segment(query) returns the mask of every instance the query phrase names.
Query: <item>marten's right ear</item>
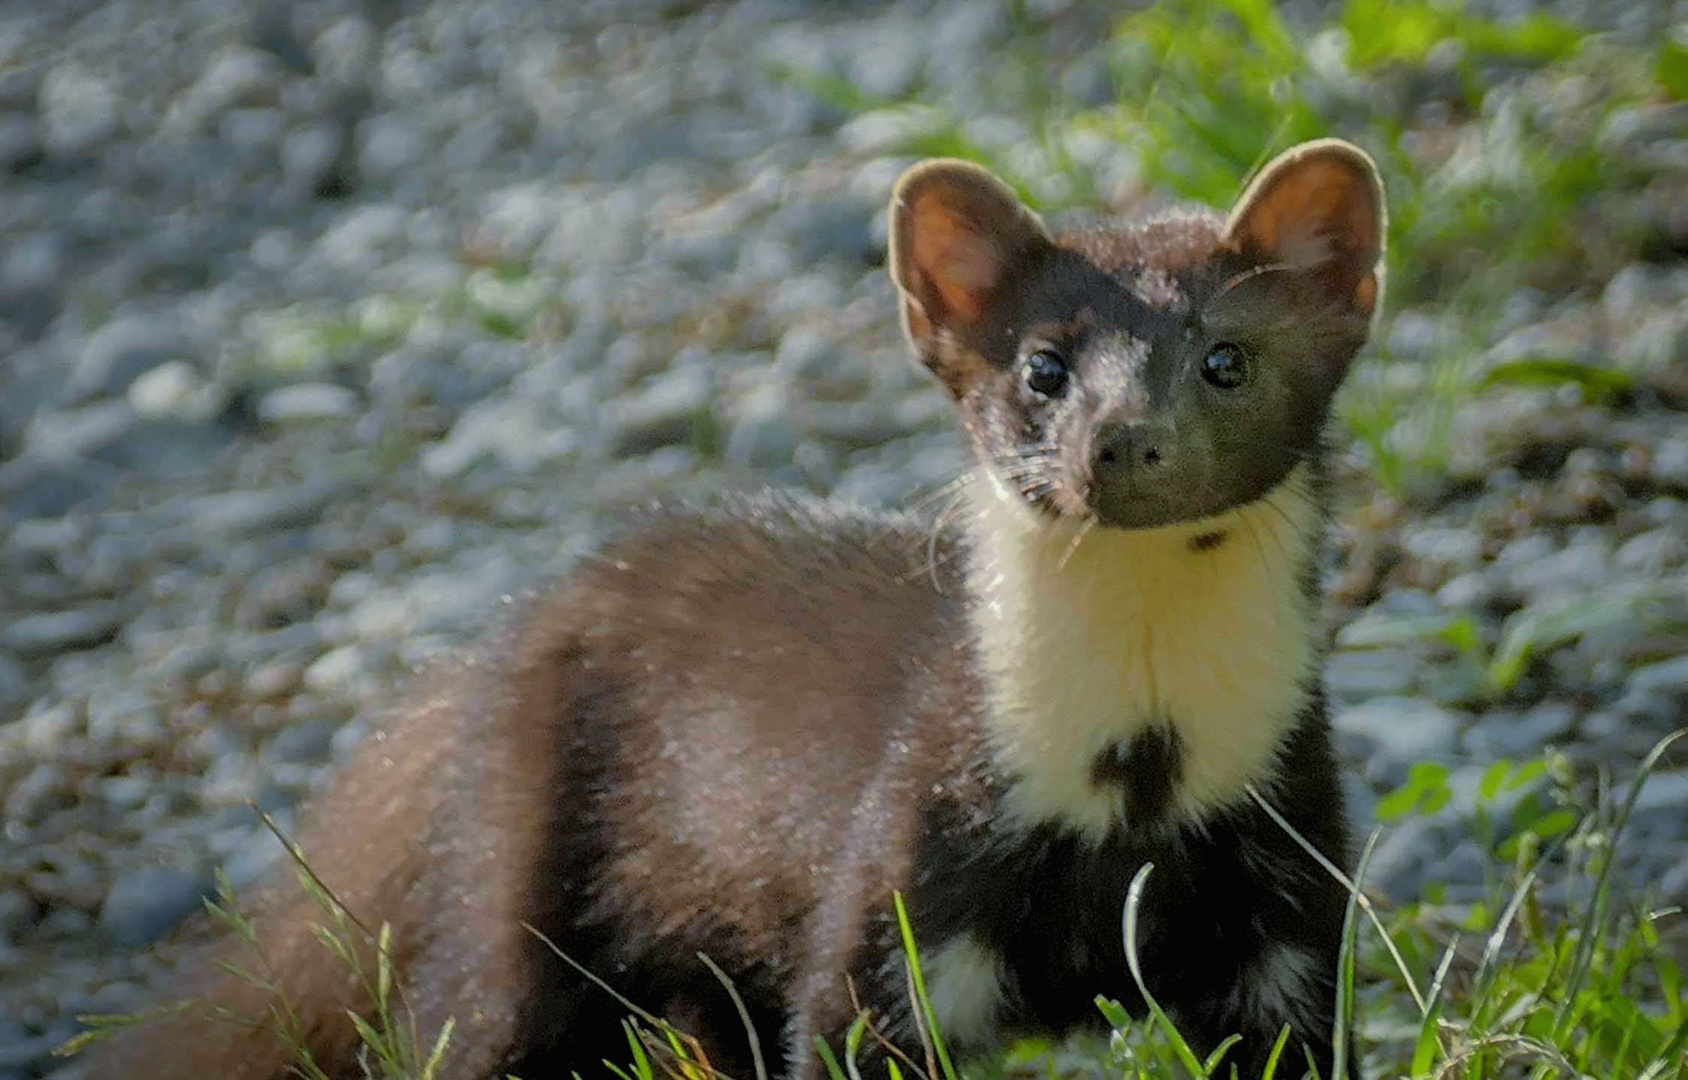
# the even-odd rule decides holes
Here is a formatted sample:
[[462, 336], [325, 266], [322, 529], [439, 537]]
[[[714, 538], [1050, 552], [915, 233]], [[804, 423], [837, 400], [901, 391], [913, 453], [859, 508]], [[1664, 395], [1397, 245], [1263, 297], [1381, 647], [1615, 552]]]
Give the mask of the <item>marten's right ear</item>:
[[937, 158], [917, 164], [904, 173], [894, 188], [889, 214], [890, 273], [899, 291], [905, 333], [930, 366], [938, 356], [936, 336], [942, 330], [963, 330], [980, 321], [991, 293], [1018, 262], [1036, 247], [1051, 242], [1039, 217], [1020, 202], [1013, 190], [987, 170], [970, 162]]

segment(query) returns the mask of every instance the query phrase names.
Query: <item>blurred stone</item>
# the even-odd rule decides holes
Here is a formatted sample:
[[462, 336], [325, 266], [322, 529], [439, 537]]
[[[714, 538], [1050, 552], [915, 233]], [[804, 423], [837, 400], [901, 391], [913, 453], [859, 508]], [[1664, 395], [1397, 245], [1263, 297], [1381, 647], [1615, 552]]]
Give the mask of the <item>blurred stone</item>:
[[636, 391], [610, 403], [606, 411], [606, 420], [611, 434], [611, 452], [618, 457], [636, 456], [672, 444], [691, 444], [696, 436], [698, 426], [708, 414], [713, 392], [711, 371], [706, 361], [681, 364], [650, 380]]
[[1412, 765], [1422, 761], [1449, 761], [1456, 752], [1462, 723], [1460, 716], [1427, 701], [1403, 696], [1382, 696], [1354, 705], [1334, 710], [1333, 725], [1340, 738], [1356, 740], [1366, 756], [1372, 759], [1370, 773], [1373, 779], [1388, 786], [1400, 783]]
[[333, 500], [353, 494], [353, 486], [338, 480], [327, 479], [306, 482], [290, 487], [199, 495], [188, 506], [188, 517], [198, 528], [218, 533], [246, 533], [301, 526], [313, 522]]
[[39, 412], [32, 418], [26, 431], [25, 444], [28, 452], [42, 459], [71, 459], [94, 454], [117, 442], [132, 431], [137, 421], [134, 411], [127, 402], [119, 399], [102, 401], [79, 408]]
[[98, 605], [69, 610], [18, 615], [7, 620], [0, 627], [0, 646], [23, 657], [46, 656], [73, 649], [89, 648], [111, 640], [122, 625], [123, 617], [120, 608], [115, 605]]
[[355, 392], [344, 387], [319, 383], [308, 383], [280, 388], [265, 395], [258, 405], [257, 415], [263, 422], [281, 424], [353, 417], [359, 413], [359, 398]]
[[43, 149], [43, 144], [35, 117], [27, 114], [15, 112], [0, 113], [0, 173], [12, 172], [21, 168], [40, 157]]
[[80, 399], [95, 395], [121, 395], [142, 375], [166, 362], [190, 358], [196, 349], [181, 329], [179, 320], [160, 315], [131, 315], [116, 318], [89, 337], [70, 376], [69, 389], [74, 398]]
[[1631, 674], [1629, 680], [1630, 691], [1634, 693], [1688, 695], [1688, 656], [1682, 656], [1674, 659], [1638, 667]]
[[204, 130], [217, 116], [234, 107], [267, 104], [275, 100], [279, 76], [278, 66], [273, 56], [244, 45], [229, 45], [220, 50], [197, 80], [172, 103], [163, 121], [164, 131], [178, 137], [189, 136]]
[[339, 725], [327, 721], [317, 720], [293, 724], [279, 732], [268, 744], [266, 751], [271, 759], [284, 762], [314, 763], [327, 760], [331, 752], [333, 737]]
[[75, 61], [64, 61], [51, 68], [43, 79], [39, 90], [38, 107], [46, 145], [49, 151], [63, 155], [75, 155], [90, 151], [117, 133], [120, 126], [120, 99], [109, 83], [93, 71]]
[[113, 880], [99, 914], [99, 925], [110, 941], [120, 949], [139, 949], [156, 941], [172, 930], [185, 918], [199, 908], [202, 898], [215, 894], [215, 884], [203, 870], [184, 866], [145, 866], [125, 873]]
[[1332, 697], [1340, 701], [1361, 702], [1377, 697], [1410, 693], [1416, 684], [1420, 661], [1410, 652], [1381, 649], [1333, 653], [1327, 660], [1324, 675], [1325, 686]]
[[0, 723], [3, 723], [12, 709], [23, 701], [28, 691], [29, 681], [26, 670], [21, 662], [7, 652], [0, 651]]

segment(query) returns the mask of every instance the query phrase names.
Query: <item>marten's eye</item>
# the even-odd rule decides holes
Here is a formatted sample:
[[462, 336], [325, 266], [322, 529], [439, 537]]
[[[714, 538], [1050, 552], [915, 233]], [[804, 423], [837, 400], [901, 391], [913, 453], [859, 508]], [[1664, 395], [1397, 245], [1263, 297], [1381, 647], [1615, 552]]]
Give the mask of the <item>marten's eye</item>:
[[1201, 362], [1201, 374], [1208, 383], [1219, 389], [1234, 389], [1244, 384], [1249, 378], [1249, 364], [1242, 347], [1231, 343], [1220, 343], [1211, 348]]
[[1058, 353], [1048, 349], [1040, 349], [1029, 356], [1025, 364], [1025, 380], [1028, 387], [1037, 394], [1049, 398], [1058, 397], [1065, 392], [1070, 377], [1066, 362]]

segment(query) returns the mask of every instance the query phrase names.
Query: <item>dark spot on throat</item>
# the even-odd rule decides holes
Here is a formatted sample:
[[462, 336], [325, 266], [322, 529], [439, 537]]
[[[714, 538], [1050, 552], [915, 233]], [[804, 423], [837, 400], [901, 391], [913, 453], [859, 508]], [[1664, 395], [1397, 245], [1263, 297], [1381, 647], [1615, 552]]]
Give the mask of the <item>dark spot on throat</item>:
[[1189, 539], [1189, 549], [1194, 552], [1208, 552], [1217, 548], [1227, 540], [1229, 535], [1228, 530], [1215, 530], [1197, 534]]
[[1170, 723], [1161, 722], [1149, 726], [1131, 738], [1103, 750], [1093, 760], [1090, 771], [1091, 784], [1099, 788], [1117, 788], [1122, 792], [1125, 821], [1129, 828], [1163, 821], [1167, 816], [1183, 772], [1183, 741]]

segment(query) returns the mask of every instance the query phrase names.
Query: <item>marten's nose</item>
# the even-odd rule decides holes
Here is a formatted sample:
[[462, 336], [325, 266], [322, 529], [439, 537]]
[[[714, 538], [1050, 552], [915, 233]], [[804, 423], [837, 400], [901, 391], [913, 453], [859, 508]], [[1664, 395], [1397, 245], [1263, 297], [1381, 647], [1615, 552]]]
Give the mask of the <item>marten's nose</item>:
[[1110, 474], [1126, 474], [1152, 469], [1162, 464], [1167, 432], [1161, 424], [1152, 421], [1132, 420], [1105, 423], [1098, 427], [1093, 441], [1092, 468], [1097, 479], [1102, 480]]

